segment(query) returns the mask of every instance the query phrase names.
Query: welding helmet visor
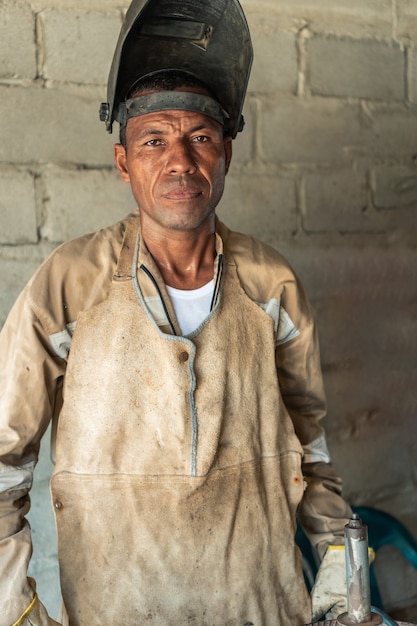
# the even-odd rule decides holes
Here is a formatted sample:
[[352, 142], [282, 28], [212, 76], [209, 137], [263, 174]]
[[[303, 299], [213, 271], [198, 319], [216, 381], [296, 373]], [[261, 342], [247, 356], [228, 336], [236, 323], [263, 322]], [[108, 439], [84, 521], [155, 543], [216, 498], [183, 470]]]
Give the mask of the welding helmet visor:
[[[247, 88], [253, 56], [252, 47], [248, 25], [238, 0], [133, 0], [127, 12], [119, 37], [109, 75], [107, 92], [108, 102], [101, 105], [100, 116], [110, 133], [114, 121], [125, 124], [127, 118], [168, 107], [202, 111], [209, 115], [221, 117], [226, 132], [234, 138], [243, 127], [242, 110]], [[204, 97], [196, 98], [196, 93], [177, 96], [171, 92], [178, 104], [169, 105], [169, 95], [166, 105], [158, 105], [158, 98], [140, 103], [127, 99], [132, 86], [141, 79], [167, 70], [181, 71], [193, 76], [206, 85], [213, 98]]]

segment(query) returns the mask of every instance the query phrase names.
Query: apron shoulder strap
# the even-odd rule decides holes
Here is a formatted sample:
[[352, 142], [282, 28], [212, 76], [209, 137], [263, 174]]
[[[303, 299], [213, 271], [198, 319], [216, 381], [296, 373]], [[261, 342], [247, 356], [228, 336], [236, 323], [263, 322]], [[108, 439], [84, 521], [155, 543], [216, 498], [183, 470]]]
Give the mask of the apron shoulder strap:
[[134, 272], [133, 267], [133, 261], [135, 257], [135, 250], [138, 243], [140, 228], [140, 220], [138, 216], [132, 216], [127, 222], [116, 270], [113, 280], [119, 281], [132, 279]]

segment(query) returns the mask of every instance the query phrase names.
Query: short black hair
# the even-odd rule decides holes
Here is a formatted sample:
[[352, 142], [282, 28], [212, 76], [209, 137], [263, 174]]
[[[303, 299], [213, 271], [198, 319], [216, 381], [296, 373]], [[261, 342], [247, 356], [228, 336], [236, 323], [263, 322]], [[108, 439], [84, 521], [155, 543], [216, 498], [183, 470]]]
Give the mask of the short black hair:
[[[209, 95], [213, 95], [205, 83], [193, 75], [183, 71], [177, 70], [164, 70], [151, 75], [145, 76], [134, 83], [129, 90], [126, 96], [126, 100], [134, 97], [145, 91], [157, 90], [160, 91], [171, 91], [183, 87], [197, 87], [205, 90]], [[120, 124], [119, 140], [125, 149], [127, 148], [126, 133], [126, 124]]]

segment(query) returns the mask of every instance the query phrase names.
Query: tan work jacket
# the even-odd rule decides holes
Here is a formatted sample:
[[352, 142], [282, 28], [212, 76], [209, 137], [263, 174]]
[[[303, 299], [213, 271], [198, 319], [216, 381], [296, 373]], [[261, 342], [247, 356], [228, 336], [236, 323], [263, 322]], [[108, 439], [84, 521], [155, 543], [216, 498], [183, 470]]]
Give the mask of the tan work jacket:
[[0, 559], [8, 564], [7, 575], [0, 580], [0, 590], [6, 606], [0, 624], [51, 624], [25, 575], [30, 551], [30, 532], [23, 518], [28, 508], [27, 496], [40, 439], [54, 413], [58, 415], [52, 495], [56, 514], [62, 593], [70, 626], [108, 626], [137, 624], [215, 626], [297, 626], [311, 621], [309, 599], [303, 581], [300, 556], [294, 544], [296, 510], [313, 542], [323, 551], [329, 542], [339, 542], [349, 510], [339, 496], [340, 482], [331, 470], [319, 421], [325, 409], [316, 336], [311, 308], [295, 275], [277, 252], [251, 238], [237, 234], [218, 224], [214, 295], [210, 314], [195, 332], [183, 338], [159, 272], [140, 238], [139, 218], [136, 213], [115, 226], [61, 246], [40, 268], [11, 312], [0, 339], [1, 354], [8, 353], [7, 366], [1, 372], [1, 482]]

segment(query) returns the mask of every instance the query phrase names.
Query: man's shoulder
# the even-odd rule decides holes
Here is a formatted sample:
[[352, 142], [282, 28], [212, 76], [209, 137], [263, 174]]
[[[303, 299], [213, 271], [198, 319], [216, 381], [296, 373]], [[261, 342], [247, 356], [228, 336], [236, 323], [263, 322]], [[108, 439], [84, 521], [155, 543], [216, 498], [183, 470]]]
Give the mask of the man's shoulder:
[[294, 326], [300, 328], [310, 323], [313, 318], [313, 312], [303, 286], [288, 261], [279, 251], [267, 244], [251, 236], [230, 230], [223, 224], [218, 222], [218, 232], [222, 239], [226, 263], [234, 265], [241, 285], [246, 294], [255, 302], [267, 309], [272, 303], [279, 303], [280, 307], [284, 307], [286, 312], [290, 317]]
[[40, 316], [44, 315], [53, 318], [62, 317], [64, 308], [70, 320], [74, 320], [80, 311], [93, 305], [106, 297], [110, 286], [120, 252], [127, 223], [136, 217], [132, 214], [126, 218], [113, 225], [63, 243], [52, 252], [38, 269], [29, 282], [27, 293], [29, 301], [36, 314]]
[[132, 213], [129, 216], [114, 224], [65, 242], [55, 249], [46, 261], [46, 265], [50, 265], [59, 264], [61, 259], [65, 260], [70, 259], [74, 262], [75, 268], [79, 264], [85, 267], [86, 263], [91, 262], [95, 263], [99, 260], [105, 261], [112, 257], [114, 252], [118, 252], [121, 246], [127, 223], [135, 217]]
[[230, 262], [234, 263], [241, 271], [249, 268], [255, 266], [261, 275], [268, 275], [271, 273], [277, 277], [279, 274], [281, 280], [294, 280], [294, 272], [290, 264], [287, 260], [277, 249], [266, 243], [250, 235], [229, 229], [226, 225], [218, 220], [218, 231], [223, 241], [225, 258]]
[[85, 272], [92, 268], [99, 269], [103, 266], [107, 267], [110, 264], [114, 263], [118, 256], [121, 247], [126, 226], [129, 220], [135, 216], [131, 214], [124, 219], [112, 225], [67, 241], [58, 246], [46, 259], [32, 279], [34, 281], [39, 280], [42, 275], [46, 274], [54, 276], [65, 275], [79, 271]]

